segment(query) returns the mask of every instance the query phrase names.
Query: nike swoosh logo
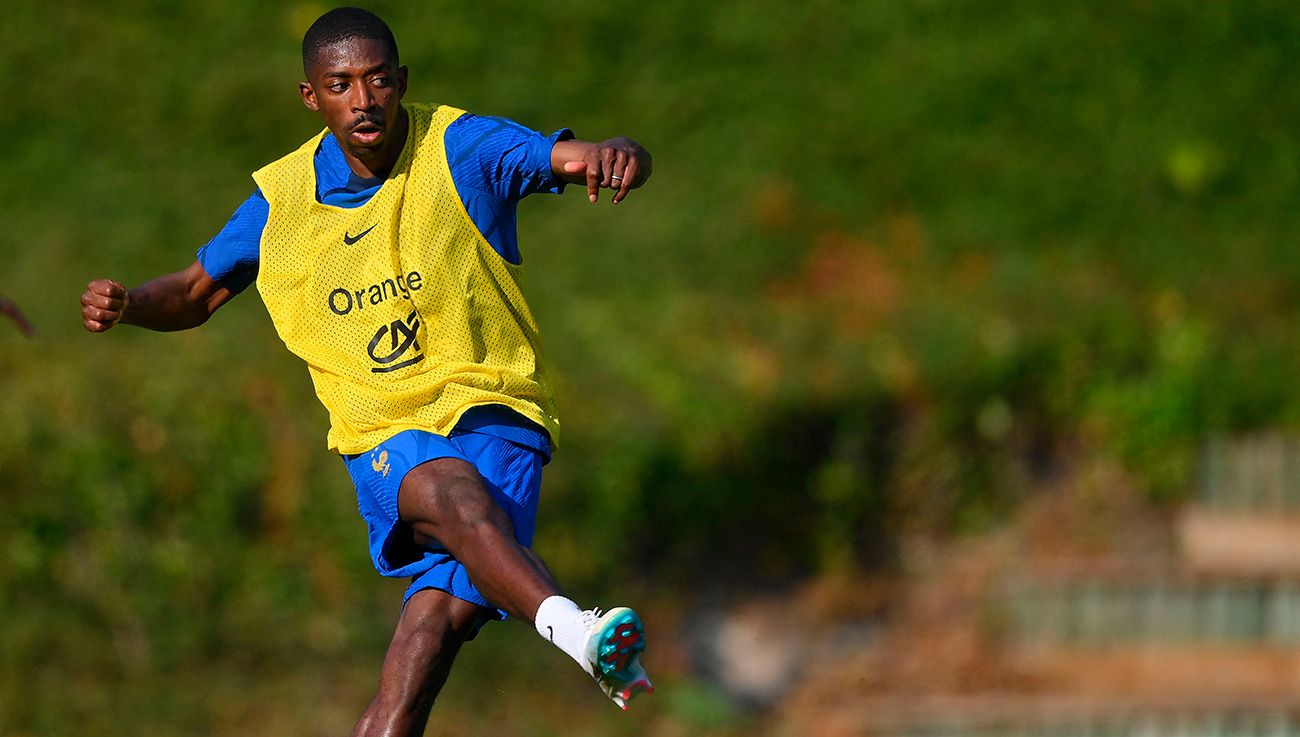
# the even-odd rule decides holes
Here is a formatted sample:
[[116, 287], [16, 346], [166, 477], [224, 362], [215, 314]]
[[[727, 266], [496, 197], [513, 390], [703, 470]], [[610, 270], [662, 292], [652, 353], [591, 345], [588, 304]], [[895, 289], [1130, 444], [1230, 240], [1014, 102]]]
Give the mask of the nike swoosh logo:
[[343, 238], [344, 245], [352, 245], [357, 242], [377, 226], [377, 223], [364, 230], [355, 236], [350, 235], [345, 231]]
[[553, 627], [549, 625], [547, 627], [548, 633], [547, 640], [553, 643], [554, 639]]

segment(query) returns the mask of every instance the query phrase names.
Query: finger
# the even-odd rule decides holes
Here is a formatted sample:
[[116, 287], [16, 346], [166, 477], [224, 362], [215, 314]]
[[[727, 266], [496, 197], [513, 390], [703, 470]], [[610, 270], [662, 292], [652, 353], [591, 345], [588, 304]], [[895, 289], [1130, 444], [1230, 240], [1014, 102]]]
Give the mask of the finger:
[[581, 160], [573, 160], [565, 163], [563, 167], [563, 171], [570, 174], [576, 174], [584, 171], [587, 167], [586, 162]]
[[627, 153], [621, 150], [615, 150], [609, 168], [609, 187], [612, 189], [619, 189], [623, 180], [623, 171], [627, 162]]
[[88, 286], [89, 292], [117, 298], [124, 298], [127, 294], [127, 289], [121, 284], [112, 280], [103, 279], [90, 282]]
[[592, 203], [598, 202], [598, 192], [601, 182], [601, 175], [599, 163], [592, 153], [588, 153], [586, 159], [586, 176], [589, 198]]
[[83, 319], [83, 325], [87, 331], [98, 333], [106, 331], [114, 326], [110, 323], [103, 323], [87, 319]]
[[94, 293], [88, 291], [82, 295], [81, 302], [84, 306], [88, 306], [97, 307], [103, 309], [120, 310], [124, 302], [120, 299]]
[[622, 178], [618, 191], [612, 199], [612, 204], [617, 204], [623, 200], [633, 188], [633, 184], [636, 180], [638, 169], [638, 163], [635, 157], [629, 157], [629, 158], [622, 170]]
[[[626, 170], [629, 159], [627, 152], [619, 149], [616, 154], [613, 166], [613, 171], [611, 175], [611, 188], [615, 190], [615, 195], [624, 190], [625, 184], [628, 180]], [[615, 205], [620, 198], [610, 200]]]
[[84, 319], [100, 323], [115, 323], [121, 318], [121, 312], [114, 310], [102, 309], [92, 306], [85, 306], [82, 311]]
[[602, 168], [601, 179], [601, 186], [608, 188], [612, 186], [612, 181], [611, 176], [617, 173], [615, 167], [616, 153], [614, 149], [607, 147], [602, 147], [600, 151]]

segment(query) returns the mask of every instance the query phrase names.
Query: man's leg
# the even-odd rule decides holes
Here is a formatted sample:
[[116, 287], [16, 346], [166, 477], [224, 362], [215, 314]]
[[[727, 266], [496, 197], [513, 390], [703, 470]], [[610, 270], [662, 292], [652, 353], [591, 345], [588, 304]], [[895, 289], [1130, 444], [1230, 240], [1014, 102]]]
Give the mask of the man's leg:
[[478, 471], [470, 464], [455, 458], [440, 458], [416, 466], [405, 476], [398, 498], [400, 519], [411, 525], [418, 543], [444, 546], [465, 566], [475, 586], [491, 602], [511, 615], [531, 623], [544, 599], [561, 593], [558, 586], [538, 556], [517, 542], [510, 519], [488, 492]]
[[378, 692], [354, 729], [353, 737], [402, 737], [422, 735], [435, 699], [446, 680], [459, 649], [489, 611], [436, 589], [426, 589], [413, 594], [403, 609], [382, 667]]
[[586, 669], [611, 699], [623, 710], [636, 694], [654, 690], [638, 659], [645, 646], [641, 620], [631, 609], [617, 608], [600, 617], [597, 611], [582, 612], [572, 601], [560, 595], [560, 589], [539, 557], [517, 541], [511, 519], [492, 497], [476, 467], [464, 461], [448, 457], [429, 461], [412, 468], [402, 481], [398, 497], [399, 518], [412, 527], [417, 544], [445, 548], [460, 562], [483, 597], [508, 613], [534, 625], [540, 633]]

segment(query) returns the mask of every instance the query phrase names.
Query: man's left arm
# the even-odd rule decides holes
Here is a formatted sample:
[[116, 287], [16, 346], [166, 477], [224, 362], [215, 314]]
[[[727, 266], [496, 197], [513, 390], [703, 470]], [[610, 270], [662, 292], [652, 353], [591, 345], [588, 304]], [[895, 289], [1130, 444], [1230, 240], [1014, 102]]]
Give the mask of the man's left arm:
[[645, 183], [652, 171], [652, 158], [649, 152], [634, 140], [626, 137], [616, 137], [597, 143], [575, 139], [558, 141], [551, 151], [551, 168], [557, 177], [569, 183], [586, 185], [590, 202], [597, 202], [599, 188], [615, 189], [611, 204], [617, 204], [627, 197], [629, 192]]

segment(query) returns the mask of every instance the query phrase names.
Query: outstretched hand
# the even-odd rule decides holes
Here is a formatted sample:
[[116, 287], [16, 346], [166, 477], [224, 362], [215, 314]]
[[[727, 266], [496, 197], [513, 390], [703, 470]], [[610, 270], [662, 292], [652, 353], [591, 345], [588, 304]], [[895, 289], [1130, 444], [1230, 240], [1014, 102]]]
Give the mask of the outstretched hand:
[[126, 287], [116, 281], [105, 279], [99, 279], [89, 283], [81, 298], [83, 323], [84, 327], [91, 332], [103, 332], [109, 330], [120, 321], [129, 302], [129, 293]]
[[625, 198], [631, 190], [641, 186], [649, 176], [652, 168], [652, 160], [648, 151], [634, 140], [619, 136], [600, 143], [589, 143], [578, 141], [566, 141], [556, 145], [557, 152], [566, 154], [561, 171], [566, 180], [576, 183], [586, 183], [589, 200], [594, 203], [598, 201], [600, 188], [615, 189], [611, 202], [616, 205]]

